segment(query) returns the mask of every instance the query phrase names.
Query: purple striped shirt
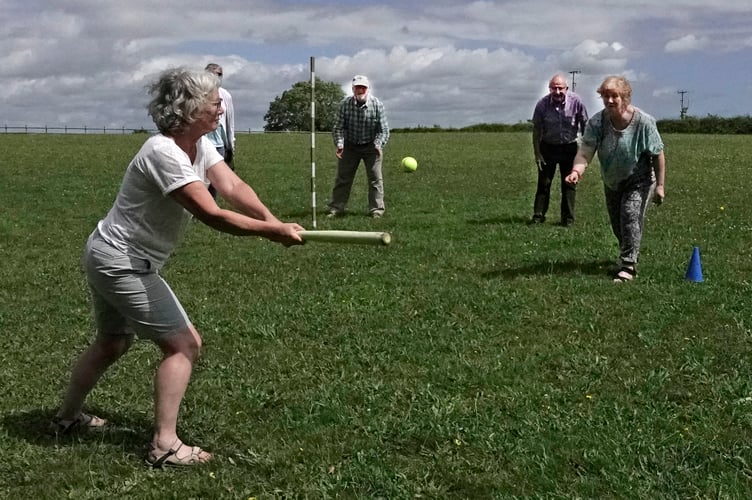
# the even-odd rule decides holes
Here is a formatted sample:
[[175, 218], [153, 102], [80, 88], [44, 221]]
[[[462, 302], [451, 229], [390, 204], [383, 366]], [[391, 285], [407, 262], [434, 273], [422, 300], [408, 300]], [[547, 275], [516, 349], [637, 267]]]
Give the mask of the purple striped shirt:
[[573, 92], [567, 92], [564, 103], [555, 103], [550, 94], [540, 99], [536, 104], [533, 115], [533, 125], [540, 133], [541, 141], [548, 144], [567, 144], [576, 141], [578, 132], [582, 133], [588, 118], [587, 110], [579, 96]]

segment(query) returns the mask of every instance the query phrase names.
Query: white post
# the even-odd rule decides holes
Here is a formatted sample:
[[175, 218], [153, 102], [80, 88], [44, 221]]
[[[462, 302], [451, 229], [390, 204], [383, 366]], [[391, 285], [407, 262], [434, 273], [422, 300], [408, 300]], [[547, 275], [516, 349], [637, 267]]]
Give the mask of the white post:
[[311, 193], [312, 215], [312, 226], [315, 230], [317, 226], [316, 213], [316, 184], [315, 180], [316, 176], [315, 157], [315, 137], [316, 133], [315, 118], [315, 58], [311, 55], [310, 60], [311, 97]]

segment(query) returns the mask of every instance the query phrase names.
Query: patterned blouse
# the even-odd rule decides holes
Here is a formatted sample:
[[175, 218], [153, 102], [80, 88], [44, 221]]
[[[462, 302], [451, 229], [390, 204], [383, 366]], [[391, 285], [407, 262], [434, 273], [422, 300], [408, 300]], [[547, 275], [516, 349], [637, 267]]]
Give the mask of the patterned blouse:
[[603, 181], [606, 187], [612, 190], [621, 190], [655, 182], [655, 176], [651, 158], [663, 151], [664, 145], [653, 117], [636, 107], [632, 119], [628, 126], [622, 130], [615, 130], [605, 110], [596, 113], [587, 123], [581, 145], [593, 151], [597, 151]]

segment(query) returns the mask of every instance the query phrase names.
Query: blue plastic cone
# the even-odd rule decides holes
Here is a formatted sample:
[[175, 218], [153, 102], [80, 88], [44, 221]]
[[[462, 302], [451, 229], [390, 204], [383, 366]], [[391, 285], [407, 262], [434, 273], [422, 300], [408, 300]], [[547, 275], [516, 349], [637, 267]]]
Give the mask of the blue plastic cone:
[[704, 282], [701, 262], [700, 256], [699, 247], [695, 246], [686, 272], [685, 279], [692, 282]]

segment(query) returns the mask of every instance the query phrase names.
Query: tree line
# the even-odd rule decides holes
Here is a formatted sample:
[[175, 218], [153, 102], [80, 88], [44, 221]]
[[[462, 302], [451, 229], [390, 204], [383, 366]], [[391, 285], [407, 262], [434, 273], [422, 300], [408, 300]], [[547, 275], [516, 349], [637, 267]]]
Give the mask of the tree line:
[[[272, 101], [264, 118], [266, 123], [264, 131], [311, 131], [311, 81], [302, 81], [295, 84]], [[664, 133], [717, 134], [752, 134], [752, 115], [727, 118], [711, 115], [704, 117], [686, 117], [682, 119], [667, 119], [657, 120], [658, 129]], [[315, 82], [315, 131], [331, 131], [333, 127], [338, 105], [345, 95], [340, 85], [334, 82], [326, 82], [316, 77]], [[528, 121], [514, 124], [492, 123], [477, 124], [460, 128], [447, 128], [437, 125], [406, 128], [393, 128], [392, 132], [417, 132], [424, 133], [454, 131], [459, 132], [532, 132], [532, 123]]]
[[[742, 116], [726, 118], [712, 115], [705, 117], [689, 117], [682, 119], [665, 119], [657, 120], [657, 125], [660, 132], [665, 133], [700, 134], [752, 134], [752, 116]], [[459, 128], [444, 128], [437, 125], [430, 127], [421, 126], [412, 128], [393, 129], [394, 132], [443, 132], [447, 131], [466, 132], [532, 132], [532, 123], [528, 121], [514, 124], [492, 123], [477, 124]]]

